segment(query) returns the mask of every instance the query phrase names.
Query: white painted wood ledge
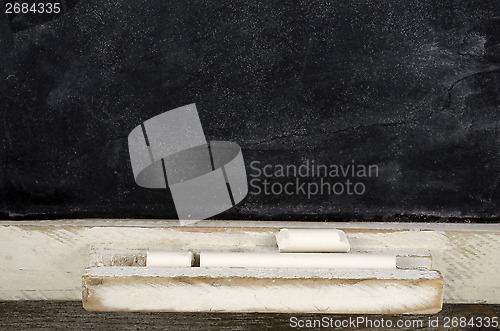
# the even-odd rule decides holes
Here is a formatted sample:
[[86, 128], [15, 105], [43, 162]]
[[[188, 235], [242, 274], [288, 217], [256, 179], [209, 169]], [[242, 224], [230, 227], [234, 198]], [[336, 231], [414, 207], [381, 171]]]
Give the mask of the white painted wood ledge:
[[406, 313], [435, 313], [441, 311], [442, 301], [442, 278], [438, 271], [420, 270], [362, 270], [298, 269], [212, 268], [109, 267], [93, 267], [86, 270], [83, 283], [83, 301], [85, 309], [101, 311], [179, 311], [202, 312], [266, 312], [323, 313], [388, 313], [395, 314]]
[[[444, 278], [444, 289], [443, 298], [445, 303], [479, 303], [500, 304], [500, 224], [390, 223], [340, 223], [217, 221], [204, 221], [182, 227], [177, 221], [139, 220], [64, 220], [59, 221], [30, 221], [0, 222], [0, 300], [82, 300], [82, 278], [85, 268], [92, 266], [85, 276], [90, 287], [111, 285], [103, 290], [110, 292], [115, 285], [121, 286], [131, 279], [119, 272], [122, 265], [142, 265], [140, 253], [131, 259], [128, 253], [123, 253], [116, 263], [110, 262], [117, 257], [101, 255], [107, 262], [99, 262], [91, 252], [104, 248], [145, 251], [149, 249], [190, 250], [196, 253], [203, 251], [277, 252], [275, 234], [282, 228], [338, 228], [346, 232], [353, 252], [391, 252], [402, 255], [399, 260], [429, 267], [430, 260], [425, 252], [432, 254], [432, 269], [438, 270]], [[329, 277], [337, 279], [336, 286], [328, 288], [332, 295], [340, 295], [341, 285], [349, 280], [341, 271], [330, 271]], [[159, 282], [171, 283], [173, 278], [167, 269], [155, 270]], [[234, 270], [218, 273], [216, 283], [234, 279]], [[314, 303], [318, 311], [335, 311], [335, 307], [324, 308], [333, 303], [318, 301]], [[100, 273], [105, 266], [118, 265], [109, 271], [119, 273], [111, 278]], [[411, 312], [426, 312], [426, 305], [415, 301]], [[414, 270], [396, 270], [397, 277], [409, 277]], [[149, 292], [148, 283], [148, 275], [136, 284]], [[293, 280], [277, 282], [285, 286], [275, 291], [286, 291]], [[128, 272], [144, 272], [145, 268], [127, 267]], [[388, 301], [386, 307], [388, 312], [397, 312], [396, 308], [390, 306]], [[196, 287], [200, 295], [207, 289], [201, 285]], [[439, 278], [435, 272], [428, 276], [436, 282]], [[399, 287], [400, 293], [410, 293], [408, 288]], [[192, 273], [207, 272], [197, 267]], [[231, 294], [222, 291], [214, 294], [223, 296]], [[404, 255], [420, 259], [405, 260]], [[268, 311], [275, 311], [271, 302]], [[271, 277], [279, 277], [280, 272]], [[225, 311], [221, 305], [219, 310]]]

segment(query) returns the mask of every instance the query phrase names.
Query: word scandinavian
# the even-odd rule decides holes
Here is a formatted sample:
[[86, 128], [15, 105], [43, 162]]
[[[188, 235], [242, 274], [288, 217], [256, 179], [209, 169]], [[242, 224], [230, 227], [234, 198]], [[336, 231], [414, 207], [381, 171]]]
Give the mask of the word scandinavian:
[[366, 191], [366, 185], [361, 180], [365, 178], [379, 177], [379, 169], [377, 165], [354, 164], [354, 159], [351, 164], [317, 164], [313, 161], [307, 160], [302, 165], [289, 164], [285, 165], [279, 164], [267, 164], [263, 165], [260, 161], [251, 161], [250, 166], [252, 171], [250, 174], [251, 179], [249, 185], [251, 189], [249, 194], [256, 195], [279, 195], [283, 194], [288, 195], [306, 195], [308, 199], [312, 196], [325, 194], [332, 195], [363, 195]]

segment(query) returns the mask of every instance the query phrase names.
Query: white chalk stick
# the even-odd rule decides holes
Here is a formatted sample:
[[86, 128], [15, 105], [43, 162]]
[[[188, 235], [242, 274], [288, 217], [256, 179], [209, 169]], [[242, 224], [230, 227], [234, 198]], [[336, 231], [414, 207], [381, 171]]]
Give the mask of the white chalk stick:
[[350, 253], [289, 253], [284, 254], [278, 253], [250, 253], [230, 252], [226, 253], [216, 252], [204, 252], [200, 254], [200, 267], [229, 267], [252, 268], [316, 268], [349, 269], [396, 269], [396, 255], [389, 255], [362, 253], [358, 254]]
[[181, 252], [159, 251], [148, 251], [146, 258], [146, 266], [150, 267], [154, 266], [177, 267], [192, 267], [194, 260], [194, 255], [191, 251], [187, 252]]
[[334, 229], [281, 229], [279, 233], [276, 236], [277, 241], [280, 252], [319, 252], [347, 252], [351, 249], [347, 237], [343, 231]]

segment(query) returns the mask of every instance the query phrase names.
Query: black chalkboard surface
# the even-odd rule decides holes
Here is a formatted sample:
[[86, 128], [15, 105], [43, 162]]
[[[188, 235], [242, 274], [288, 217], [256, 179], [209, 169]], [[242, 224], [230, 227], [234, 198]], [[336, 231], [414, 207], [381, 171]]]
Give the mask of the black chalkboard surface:
[[0, 15], [0, 219], [109, 218], [178, 218], [169, 190], [144, 189], [134, 183], [126, 138], [132, 129], [142, 122], [165, 111], [196, 102], [206, 139], [236, 142], [241, 146], [249, 180], [249, 194], [239, 205], [213, 218], [220, 219], [332, 220], [381, 220], [496, 221], [500, 216], [500, 5], [498, 1], [461, 0], [309, 1], [200, 1], [131, 0], [115, 1], [85, 0], [63, 2], [59, 15], [5, 14], [5, 2]]

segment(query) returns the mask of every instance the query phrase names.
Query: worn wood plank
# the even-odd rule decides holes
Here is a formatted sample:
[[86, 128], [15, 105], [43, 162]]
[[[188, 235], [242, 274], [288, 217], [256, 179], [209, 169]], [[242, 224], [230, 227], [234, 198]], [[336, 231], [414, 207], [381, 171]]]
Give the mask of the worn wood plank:
[[[445, 304], [441, 312], [435, 315], [428, 316], [406, 315], [353, 315], [291, 314], [281, 314], [269, 313], [265, 314], [245, 313], [201, 313], [117, 312], [113, 313], [84, 311], [80, 302], [68, 301], [0, 301], [0, 329], [19, 330], [154, 330], [175, 330], [206, 331], [211, 330], [230, 331], [253, 330], [291, 330], [290, 319], [311, 320], [327, 317], [335, 322], [351, 318], [357, 319], [358, 317], [369, 318], [373, 321], [384, 319], [393, 325], [385, 330], [419, 330], [423, 331], [446, 330], [451, 328], [444, 328], [444, 318], [480, 318], [500, 316], [500, 305], [479, 305]], [[365, 322], [348, 329], [357, 330], [376, 330]], [[429, 320], [439, 320], [439, 328], [429, 327]], [[408, 327], [396, 327], [397, 321], [407, 322]]]
[[451, 303], [500, 303], [500, 275], [495, 261], [500, 261], [500, 224], [463, 224], [454, 226], [447, 224], [423, 224], [321, 223], [274, 222], [266, 225], [258, 222], [201, 222], [199, 226], [180, 227], [178, 222], [131, 220], [82, 220], [78, 221], [44, 222], [38, 226], [36, 222], [2, 222], [0, 226], [0, 270], [3, 279], [15, 279], [15, 282], [0, 282], [0, 300], [81, 300], [81, 277], [85, 268], [91, 265], [90, 252], [92, 246], [107, 246], [116, 248], [145, 249], [165, 249], [201, 251], [244, 251], [265, 252], [278, 251], [274, 236], [281, 227], [335, 227], [345, 230], [354, 251], [374, 250], [401, 251], [427, 250], [433, 257], [432, 268], [440, 271], [445, 279], [444, 301]]
[[443, 280], [439, 272], [427, 270], [394, 270], [343, 269], [339, 270], [321, 269], [197, 268], [133, 267], [93, 267], [86, 270], [83, 279], [83, 302], [85, 309], [100, 311], [167, 311], [222, 312], [270, 312], [365, 313], [371, 314], [378, 313], [387, 314], [391, 313], [426, 314], [439, 312], [442, 306]]

